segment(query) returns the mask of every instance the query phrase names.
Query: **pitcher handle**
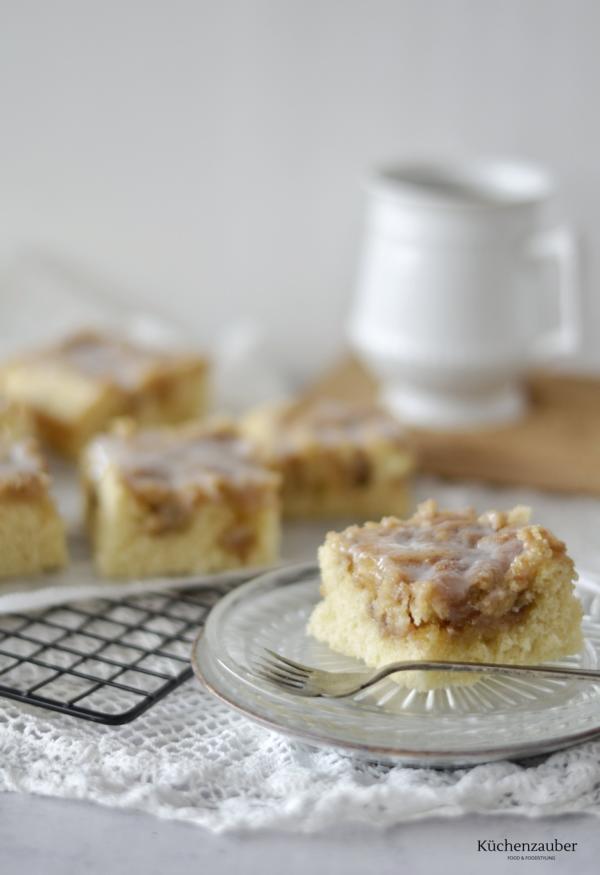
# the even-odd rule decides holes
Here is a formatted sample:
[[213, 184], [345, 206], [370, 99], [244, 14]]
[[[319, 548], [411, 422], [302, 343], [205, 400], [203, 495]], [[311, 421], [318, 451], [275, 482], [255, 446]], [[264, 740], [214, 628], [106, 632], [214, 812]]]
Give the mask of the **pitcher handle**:
[[557, 286], [559, 318], [557, 325], [547, 333], [536, 341], [534, 353], [537, 357], [544, 358], [559, 355], [569, 355], [578, 351], [581, 339], [581, 292], [577, 241], [571, 229], [564, 225], [539, 233], [532, 242], [531, 254], [541, 263], [549, 263], [555, 266], [558, 279]]

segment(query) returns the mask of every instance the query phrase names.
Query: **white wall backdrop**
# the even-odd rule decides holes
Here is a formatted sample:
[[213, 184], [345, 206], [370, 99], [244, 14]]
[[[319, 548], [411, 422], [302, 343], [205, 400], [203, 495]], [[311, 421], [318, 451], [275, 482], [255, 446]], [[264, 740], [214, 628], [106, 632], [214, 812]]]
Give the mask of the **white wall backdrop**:
[[419, 152], [510, 153], [540, 159], [555, 167], [564, 184], [563, 204], [584, 238], [587, 305], [585, 363], [600, 367], [600, 300], [595, 288], [600, 270], [600, 50], [600, 3], [589, 0], [194, 0], [0, 0], [0, 270], [19, 253], [35, 247], [54, 251], [114, 279], [134, 297], [171, 307], [207, 341], [232, 317], [251, 316], [266, 326], [280, 361], [298, 375], [312, 373], [336, 353], [352, 284], [361, 224], [361, 180], [372, 163]]

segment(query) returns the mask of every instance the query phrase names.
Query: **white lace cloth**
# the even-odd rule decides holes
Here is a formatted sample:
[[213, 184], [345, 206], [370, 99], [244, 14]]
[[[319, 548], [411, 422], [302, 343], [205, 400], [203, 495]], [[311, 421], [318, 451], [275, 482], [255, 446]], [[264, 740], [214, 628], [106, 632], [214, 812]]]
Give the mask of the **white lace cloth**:
[[538, 766], [525, 767], [508, 763], [491, 764], [454, 772], [360, 764], [336, 753], [299, 748], [278, 735], [252, 723], [223, 706], [191, 681], [128, 726], [110, 728], [4, 702], [0, 709], [0, 789], [91, 800], [111, 806], [138, 809], [165, 817], [195, 822], [213, 830], [275, 828], [313, 832], [343, 821], [368, 823], [380, 828], [425, 816], [501, 812], [533, 816], [582, 811], [600, 813], [600, 741], [556, 754]]
[[[192, 679], [129, 725], [109, 728], [0, 699], [0, 789], [91, 800], [116, 807], [135, 808], [164, 817], [195, 822], [213, 830], [275, 828], [313, 832], [342, 821], [367, 823], [380, 827], [427, 816], [506, 812], [534, 816], [574, 812], [600, 813], [600, 740], [558, 753], [537, 764], [517, 765], [505, 762], [454, 771], [392, 767], [361, 763], [332, 751], [303, 748], [237, 714], [207, 694]], [[599, 504], [596, 500], [533, 494], [524, 490], [493, 490], [479, 486], [457, 486], [422, 480], [419, 485], [420, 496], [434, 494], [448, 507], [472, 503], [481, 508], [531, 502], [536, 506], [536, 518], [563, 535], [580, 566], [599, 570], [595, 541]], [[296, 543], [296, 559], [302, 553]]]

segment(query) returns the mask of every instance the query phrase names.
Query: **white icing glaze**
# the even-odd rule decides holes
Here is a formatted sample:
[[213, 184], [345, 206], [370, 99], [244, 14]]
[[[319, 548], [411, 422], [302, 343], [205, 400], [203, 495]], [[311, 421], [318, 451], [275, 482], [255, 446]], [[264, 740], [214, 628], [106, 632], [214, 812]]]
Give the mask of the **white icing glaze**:
[[42, 476], [44, 472], [40, 460], [30, 440], [12, 441], [6, 441], [0, 440], [0, 482], [4, 484], [23, 476]]
[[49, 361], [65, 363], [79, 373], [94, 379], [109, 381], [125, 389], [134, 389], [153, 371], [173, 361], [173, 357], [167, 353], [128, 343], [120, 339], [111, 338], [92, 332], [83, 332], [68, 338], [47, 354]]
[[292, 410], [283, 415], [278, 425], [277, 446], [283, 449], [313, 439], [326, 446], [337, 446], [341, 444], [350, 443], [361, 446], [377, 439], [405, 443], [405, 429], [389, 415], [377, 407], [329, 399], [313, 404], [307, 409]]
[[87, 453], [88, 471], [93, 480], [100, 480], [109, 465], [114, 465], [121, 476], [135, 492], [143, 492], [158, 488], [175, 493], [197, 490], [213, 492], [225, 483], [241, 488], [266, 486], [274, 482], [274, 474], [252, 461], [250, 444], [231, 434], [208, 434], [191, 430], [183, 432], [148, 430], [130, 435], [102, 435], [92, 442]]
[[129, 348], [103, 342], [87, 343], [74, 345], [64, 351], [63, 355], [78, 371], [99, 379], [109, 377], [122, 384], [129, 385], [136, 383], [148, 368], [152, 360], [147, 356]]
[[345, 552], [357, 562], [368, 560], [373, 563], [376, 575], [387, 578], [394, 575], [399, 582], [415, 583], [430, 581], [443, 597], [450, 602], [464, 599], [472, 586], [478, 581], [501, 582], [514, 560], [523, 551], [523, 545], [517, 535], [518, 527], [507, 526], [498, 530], [480, 521], [469, 522], [462, 518], [454, 518], [419, 526], [385, 519], [379, 527], [354, 528], [342, 541]]

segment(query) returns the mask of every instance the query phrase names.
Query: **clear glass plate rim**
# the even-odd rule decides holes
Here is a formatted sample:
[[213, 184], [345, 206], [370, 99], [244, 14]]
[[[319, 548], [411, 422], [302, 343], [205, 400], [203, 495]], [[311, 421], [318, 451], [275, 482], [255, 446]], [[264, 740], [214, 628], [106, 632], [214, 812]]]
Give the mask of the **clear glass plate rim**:
[[[509, 758], [523, 758], [545, 754], [596, 738], [600, 735], [600, 717], [597, 725], [581, 731], [518, 743], [504, 744], [486, 748], [455, 750], [419, 750], [413, 747], [404, 748], [396, 744], [389, 746], [378, 744], [374, 745], [334, 737], [307, 728], [300, 730], [268, 715], [259, 707], [252, 707], [235, 689], [227, 688], [218, 674], [218, 667], [243, 684], [256, 689], [256, 676], [239, 663], [230, 665], [219, 650], [215, 635], [221, 617], [239, 601], [249, 598], [257, 591], [270, 587], [277, 588], [298, 583], [310, 575], [319, 575], [318, 564], [311, 562], [274, 569], [248, 581], [228, 594], [215, 605], [204, 628], [199, 631], [192, 649], [192, 665], [196, 676], [201, 683], [222, 701], [242, 714], [275, 731], [301, 742], [359, 754], [371, 758], [416, 765], [461, 767], [488, 761]], [[600, 596], [600, 587], [584, 578], [581, 588]], [[276, 695], [261, 687], [259, 697], [276, 699]]]

